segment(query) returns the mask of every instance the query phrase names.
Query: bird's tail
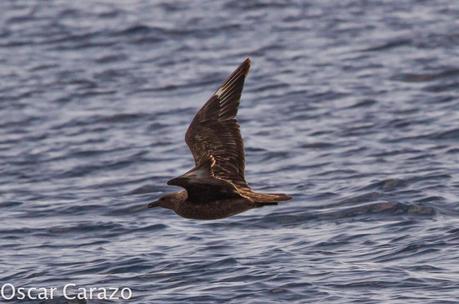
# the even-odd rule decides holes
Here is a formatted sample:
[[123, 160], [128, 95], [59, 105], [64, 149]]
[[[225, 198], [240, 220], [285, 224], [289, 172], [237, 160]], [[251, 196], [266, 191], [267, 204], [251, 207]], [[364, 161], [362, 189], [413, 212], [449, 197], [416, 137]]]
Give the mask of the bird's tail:
[[260, 193], [252, 192], [249, 194], [247, 194], [248, 197], [258, 205], [262, 206], [267, 205], [275, 205], [280, 201], [284, 201], [289, 200], [292, 198], [291, 197], [285, 194], [279, 193]]

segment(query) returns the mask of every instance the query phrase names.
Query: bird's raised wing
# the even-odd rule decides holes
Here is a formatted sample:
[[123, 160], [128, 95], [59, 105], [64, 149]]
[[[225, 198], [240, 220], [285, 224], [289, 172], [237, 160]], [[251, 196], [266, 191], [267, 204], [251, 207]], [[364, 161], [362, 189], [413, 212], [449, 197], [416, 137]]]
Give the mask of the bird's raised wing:
[[194, 117], [186, 133], [185, 140], [193, 155], [197, 168], [208, 161], [210, 164], [210, 174], [217, 179], [223, 180], [232, 184], [239, 189], [249, 189], [244, 176], [245, 163], [243, 142], [241, 136], [238, 123], [235, 117], [237, 113], [245, 78], [250, 68], [250, 60], [247, 58], [229, 77], [210, 98]]

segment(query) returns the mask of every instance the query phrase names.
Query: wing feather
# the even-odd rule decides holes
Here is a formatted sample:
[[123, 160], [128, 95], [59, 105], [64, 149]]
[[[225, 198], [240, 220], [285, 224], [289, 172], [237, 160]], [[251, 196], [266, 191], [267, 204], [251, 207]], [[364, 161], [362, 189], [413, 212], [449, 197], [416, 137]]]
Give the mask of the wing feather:
[[210, 159], [214, 160], [211, 167], [211, 173], [213, 177], [224, 180], [234, 185], [238, 188], [249, 188], [245, 180], [244, 172], [245, 168], [244, 148], [239, 126], [236, 117], [243, 87], [245, 79], [250, 67], [250, 60], [247, 58], [229, 77], [217, 90], [195, 116], [190, 125], [186, 133], [185, 140], [193, 155], [197, 167]]

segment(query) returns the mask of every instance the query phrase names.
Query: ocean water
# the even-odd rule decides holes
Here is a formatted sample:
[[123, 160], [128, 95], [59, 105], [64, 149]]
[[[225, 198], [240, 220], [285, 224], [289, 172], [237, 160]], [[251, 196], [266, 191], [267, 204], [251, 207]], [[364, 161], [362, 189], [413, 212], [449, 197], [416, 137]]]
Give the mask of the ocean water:
[[[132, 289], [132, 299], [71, 301], [59, 294], [53, 299], [11, 301], [21, 303], [459, 303], [459, 4], [456, 0], [420, 1], [365, 1], [349, 0], [279, 1], [272, 0], [176, 1], [22, 1], [4, 0], [0, 6], [0, 283], [29, 288], [61, 288], [68, 283], [84, 288], [114, 287]], [[145, 205], [165, 192], [176, 191], [165, 182], [191, 168], [194, 163], [183, 138], [191, 118], [228, 74], [249, 55], [253, 64], [245, 86], [238, 116], [246, 148], [246, 179], [255, 190], [290, 193], [294, 199], [278, 206], [257, 209], [223, 220], [199, 221], [182, 219], [169, 210], [145, 209]]]

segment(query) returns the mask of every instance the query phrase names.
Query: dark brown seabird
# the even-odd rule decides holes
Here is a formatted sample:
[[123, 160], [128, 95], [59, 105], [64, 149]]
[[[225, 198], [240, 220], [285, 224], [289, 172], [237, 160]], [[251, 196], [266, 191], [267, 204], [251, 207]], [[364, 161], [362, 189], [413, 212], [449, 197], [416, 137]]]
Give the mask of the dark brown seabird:
[[181, 176], [169, 180], [167, 184], [181, 187], [186, 190], [164, 195], [159, 200], [149, 204], [148, 208], [161, 207], [174, 210], [180, 216], [193, 219], [218, 219], [228, 217], [250, 209], [267, 205], [275, 205], [280, 201], [288, 200], [292, 198], [285, 194], [275, 193], [259, 193], [252, 191], [245, 180], [244, 173], [244, 148], [236, 116], [245, 79], [250, 67], [250, 60], [248, 57], [229, 77], [210, 98], [194, 117], [186, 133], [185, 140], [191, 151], [195, 162], [195, 167]]

